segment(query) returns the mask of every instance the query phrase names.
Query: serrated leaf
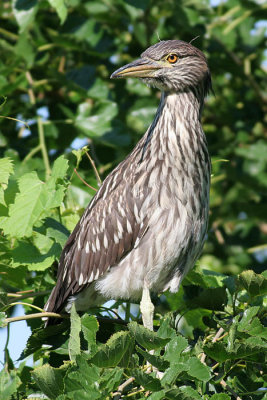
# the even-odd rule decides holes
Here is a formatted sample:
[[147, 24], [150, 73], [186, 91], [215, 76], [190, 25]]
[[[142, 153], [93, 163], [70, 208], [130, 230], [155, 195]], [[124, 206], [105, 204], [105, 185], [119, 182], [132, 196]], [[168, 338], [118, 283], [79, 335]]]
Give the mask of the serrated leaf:
[[179, 362], [179, 357], [181, 353], [188, 345], [188, 341], [182, 336], [176, 336], [175, 338], [171, 339], [171, 341], [167, 344], [166, 349], [164, 356], [164, 359], [169, 361], [172, 365], [172, 363], [177, 364], [175, 363]]
[[[65, 320], [59, 324], [49, 326], [45, 328], [41, 327], [42, 328], [37, 328], [33, 330], [31, 335], [27, 341], [27, 344], [20, 357], [19, 360], [22, 360], [32, 354], [39, 351], [43, 344], [45, 344], [57, 348], [63, 345], [67, 342], [68, 338], [69, 328], [69, 320]], [[66, 352], [63, 353], [66, 354]]]
[[64, 385], [63, 384], [63, 379], [66, 372], [67, 366], [64, 366], [60, 368], [53, 368], [47, 364], [36, 368], [32, 372], [35, 381], [44, 394], [48, 396], [51, 399], [56, 399], [56, 397], [62, 393]]
[[145, 351], [138, 346], [136, 346], [136, 350], [144, 357], [144, 359], [148, 361], [148, 362], [159, 370], [166, 370], [169, 366], [169, 362], [164, 360], [161, 356], [157, 356], [146, 351]]
[[109, 394], [117, 389], [121, 381], [124, 372], [122, 368], [117, 367], [110, 370], [108, 369], [107, 368], [101, 376], [99, 383], [100, 390], [102, 394], [102, 395], [104, 399], [104, 393]]
[[60, 20], [60, 22], [62, 25], [65, 21], [67, 17], [67, 8], [64, 0], [48, 0], [50, 4], [56, 11]]
[[12, 160], [8, 157], [6, 157], [0, 159], [0, 185], [7, 184], [8, 182], [9, 177], [13, 172], [14, 169]]
[[178, 389], [171, 389], [165, 392], [166, 399], [171, 400], [202, 400], [202, 398], [197, 391], [192, 388], [189, 386], [183, 386], [185, 387], [181, 387]]
[[131, 370], [132, 377], [133, 376], [134, 376], [136, 381], [147, 390], [154, 391], [158, 391], [163, 388], [162, 387], [159, 379], [155, 378], [139, 369], [135, 369]]
[[164, 374], [164, 375], [161, 380], [161, 382], [163, 386], [167, 385], [171, 385], [174, 384], [177, 378], [181, 373], [186, 372], [189, 368], [189, 366], [188, 365], [183, 363], [184, 362], [175, 362], [177, 363], [173, 363], [170, 368], [168, 368]]
[[12, 0], [12, 6], [14, 15], [18, 24], [20, 28], [20, 33], [23, 32], [34, 19], [36, 13], [38, 8], [38, 1], [36, 0], [22, 0], [20, 1], [16, 0]]
[[76, 163], [76, 167], [77, 169], [81, 161], [83, 156], [89, 151], [89, 147], [88, 146], [84, 146], [83, 148], [76, 150], [72, 150], [72, 152], [75, 156], [77, 160]]
[[7, 305], [10, 303], [10, 298], [8, 297], [6, 292], [0, 292], [0, 309], [4, 309], [6, 306]]
[[5, 321], [6, 317], [6, 316], [5, 312], [0, 312], [0, 328], [2, 328], [6, 326], [7, 325]]
[[60, 255], [61, 247], [57, 244], [53, 243], [47, 253], [43, 254], [39, 251], [39, 249], [31, 243], [23, 242], [19, 242], [17, 246], [10, 252], [11, 259], [12, 261], [11, 266], [15, 268], [20, 267], [18, 266], [25, 265], [30, 270], [35, 271], [39, 270], [40, 271], [44, 270], [50, 267], [53, 263], [56, 257]]
[[129, 330], [134, 337], [135, 339], [140, 345], [148, 350], [156, 349], [164, 347], [170, 340], [169, 338], [162, 338], [158, 336], [155, 332], [149, 330], [141, 325], [137, 324], [134, 320], [128, 324], [128, 326]]
[[64, 197], [65, 187], [56, 183], [58, 177], [51, 176], [47, 183], [42, 183], [35, 172], [24, 174], [18, 181], [19, 191], [16, 196], [14, 204], [10, 204], [9, 217], [1, 218], [1, 226], [5, 233], [6, 234], [17, 238], [31, 236], [32, 234], [33, 226], [46, 215], [51, 208], [59, 207]]
[[0, 388], [1, 400], [10, 400], [13, 394], [16, 392], [17, 388], [21, 383], [19, 376], [17, 375], [15, 371], [7, 372], [4, 368], [0, 373]]
[[251, 346], [250, 342], [241, 343], [235, 344], [234, 349], [228, 352], [223, 343], [210, 343], [204, 346], [204, 352], [210, 357], [218, 362], [225, 362], [226, 360], [247, 359], [253, 359], [258, 354], [262, 352], [262, 348], [259, 341], [259, 345], [256, 344]]
[[99, 324], [97, 320], [94, 316], [86, 314], [84, 314], [81, 319], [81, 327], [84, 337], [87, 342], [88, 346], [88, 351], [89, 353], [96, 343], [96, 332], [97, 332], [99, 328]]
[[254, 296], [263, 295], [267, 293], [267, 279], [251, 270], [249, 270], [242, 272], [238, 277], [238, 281], [241, 286], [246, 289], [251, 296]]
[[70, 319], [71, 325], [69, 342], [68, 347], [70, 359], [73, 361], [75, 361], [77, 355], [81, 353], [80, 346], [80, 341], [81, 323], [81, 319], [76, 311], [75, 304], [74, 302], [71, 308]]
[[76, 356], [76, 362], [77, 366], [70, 368], [69, 372], [66, 378], [64, 379], [65, 389], [67, 392], [71, 391], [78, 390], [82, 388], [87, 391], [93, 390], [96, 386], [95, 383], [99, 381], [100, 375], [99, 367], [98, 369], [95, 365], [90, 364], [85, 355], [86, 354], [81, 354]]
[[219, 394], [215, 394], [210, 397], [210, 400], [231, 400], [230, 396], [226, 395], [228, 394], [222, 393], [217, 393]]
[[61, 156], [57, 158], [54, 163], [53, 166], [51, 173], [51, 177], [48, 179], [56, 180], [56, 181], [60, 179], [63, 180], [66, 175], [68, 170], [69, 164], [68, 160], [63, 156]]
[[147, 399], [148, 400], [160, 400], [165, 399], [165, 391], [163, 390], [159, 391], [158, 391], [151, 394]]
[[105, 345], [101, 346], [100, 348], [92, 358], [90, 361], [99, 367], [104, 368], [104, 367], [109, 368], [117, 366], [120, 362], [127, 351], [130, 345], [132, 345], [132, 339], [129, 332], [121, 331], [112, 335]]
[[186, 364], [188, 367], [187, 373], [191, 376], [203, 382], [204, 382], [208, 381], [211, 377], [210, 370], [207, 366], [202, 363], [201, 362], [198, 358], [194, 357], [192, 357], [187, 360]]

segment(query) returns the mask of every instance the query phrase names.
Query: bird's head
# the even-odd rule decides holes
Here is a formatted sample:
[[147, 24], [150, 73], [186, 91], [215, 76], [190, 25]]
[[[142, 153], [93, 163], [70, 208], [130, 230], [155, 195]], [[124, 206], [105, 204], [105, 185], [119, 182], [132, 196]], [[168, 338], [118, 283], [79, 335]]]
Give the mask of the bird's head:
[[211, 87], [211, 81], [210, 74], [205, 55], [197, 48], [186, 42], [179, 40], [170, 40], [166, 41], [161, 41], [150, 47], [141, 54], [141, 58], [116, 70], [111, 76], [111, 78], [118, 78], [135, 77], [139, 78], [149, 85], [166, 92], [182, 92], [191, 90], [200, 87], [204, 90], [202, 92], [205, 96]]

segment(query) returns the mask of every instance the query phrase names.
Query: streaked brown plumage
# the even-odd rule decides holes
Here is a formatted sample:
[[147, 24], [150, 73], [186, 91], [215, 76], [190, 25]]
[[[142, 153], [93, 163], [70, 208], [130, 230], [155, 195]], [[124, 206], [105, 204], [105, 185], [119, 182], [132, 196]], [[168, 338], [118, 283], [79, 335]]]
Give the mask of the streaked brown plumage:
[[[112, 74], [111, 78], [138, 77], [146, 83], [163, 91], [154, 121], [129, 156], [110, 173], [85, 211], [81, 219], [67, 241], [61, 256], [58, 271], [57, 282], [45, 306], [46, 311], [60, 312], [64, 310], [69, 311], [74, 300], [77, 310], [84, 311], [108, 299], [121, 298], [134, 301], [142, 299], [141, 309], [145, 325], [151, 329], [153, 307], [149, 295], [150, 291], [157, 293], [169, 289], [173, 292], [177, 291], [184, 276], [194, 264], [202, 249], [207, 228], [209, 201], [210, 163], [205, 136], [202, 129], [200, 121], [204, 98], [211, 87], [210, 74], [204, 54], [192, 45], [182, 41], [172, 40], [160, 42], [149, 48], [142, 54], [140, 59], [119, 69]], [[144, 317], [146, 309], [145, 301], [149, 308], [148, 317]]]

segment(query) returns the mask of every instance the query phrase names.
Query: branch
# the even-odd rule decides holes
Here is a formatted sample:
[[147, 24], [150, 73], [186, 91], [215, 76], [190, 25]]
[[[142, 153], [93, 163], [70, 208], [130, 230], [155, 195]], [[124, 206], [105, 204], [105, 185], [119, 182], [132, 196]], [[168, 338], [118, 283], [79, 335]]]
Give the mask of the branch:
[[61, 314], [50, 312], [39, 312], [41, 313], [37, 313], [26, 315], [15, 317], [7, 318], [4, 320], [4, 324], [8, 324], [12, 322], [15, 322], [25, 320], [40, 318], [48, 317], [59, 318], [69, 318], [69, 316], [65, 314]]
[[103, 183], [102, 182], [96, 167], [95, 164], [94, 160], [91, 157], [87, 151], [86, 154], [92, 166], [96, 176], [97, 181], [99, 186]]
[[81, 177], [77, 171], [76, 167], [75, 169], [74, 167], [74, 171], [80, 180], [87, 186], [91, 189], [95, 191], [97, 191], [97, 189], [96, 189], [90, 185]]

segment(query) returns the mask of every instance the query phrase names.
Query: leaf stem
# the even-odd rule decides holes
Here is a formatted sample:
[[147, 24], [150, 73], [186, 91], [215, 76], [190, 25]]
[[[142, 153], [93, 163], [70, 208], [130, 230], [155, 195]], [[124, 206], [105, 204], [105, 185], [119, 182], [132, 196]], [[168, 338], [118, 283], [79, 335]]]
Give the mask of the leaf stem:
[[46, 146], [45, 141], [43, 125], [42, 120], [40, 116], [37, 117], [38, 130], [39, 140], [44, 163], [45, 164], [46, 174], [46, 179], [48, 178], [51, 173], [51, 170], [48, 155]]
[[41, 146], [39, 143], [39, 145], [32, 149], [27, 155], [22, 162], [23, 163], [27, 162], [30, 158], [31, 158], [37, 153], [41, 150]]
[[79, 174], [80, 173], [78, 173], [76, 168], [74, 168], [74, 171], [80, 180], [87, 186], [91, 189], [95, 191], [97, 191], [97, 189], [88, 184]]
[[14, 306], [18, 305], [27, 306], [31, 307], [41, 312], [44, 312], [44, 310], [39, 307], [36, 306], [29, 303], [23, 302], [12, 302], [14, 303], [10, 303], [9, 306]]
[[101, 186], [102, 182], [102, 181], [99, 175], [97, 168], [96, 168], [94, 160], [92, 159], [88, 152], [85, 153], [89, 160], [92, 166], [95, 173], [96, 178], [99, 186]]

